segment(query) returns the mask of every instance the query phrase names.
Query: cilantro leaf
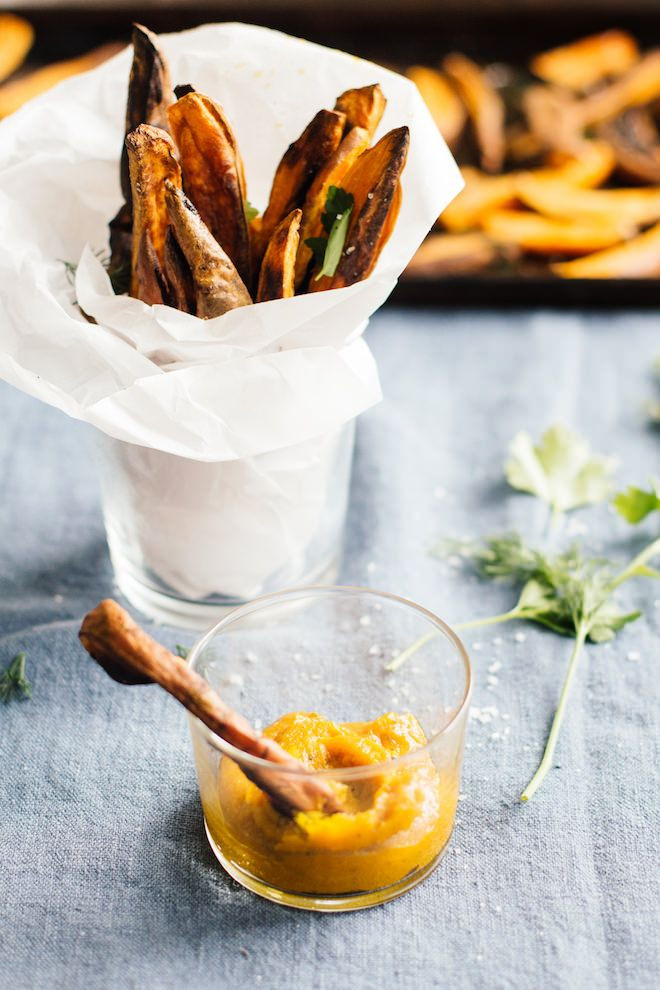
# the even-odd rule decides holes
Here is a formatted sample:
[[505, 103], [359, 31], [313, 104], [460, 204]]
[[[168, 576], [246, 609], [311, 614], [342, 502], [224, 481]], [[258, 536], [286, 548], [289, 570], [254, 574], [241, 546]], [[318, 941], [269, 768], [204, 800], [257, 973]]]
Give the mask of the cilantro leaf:
[[554, 518], [573, 508], [602, 501], [608, 496], [612, 488], [611, 476], [616, 462], [611, 458], [593, 455], [585, 441], [571, 430], [560, 425], [551, 426], [536, 445], [528, 433], [522, 432], [517, 434], [511, 444], [508, 459], [505, 464], [505, 472], [508, 483], [514, 488], [533, 494], [548, 503], [552, 510]]
[[619, 514], [629, 523], [634, 525], [639, 523], [654, 511], [660, 511], [660, 481], [653, 479], [649, 490], [641, 489], [635, 486], [629, 486], [626, 491], [619, 492], [613, 500], [613, 504]]
[[257, 208], [252, 205], [248, 199], [244, 199], [244, 212], [246, 220], [248, 224], [258, 216], [260, 212]]
[[305, 243], [313, 253], [314, 265], [320, 269], [315, 276], [316, 281], [325, 276], [331, 277], [335, 274], [344, 246], [354, 204], [354, 197], [340, 187], [330, 186], [326, 197], [325, 210], [321, 217], [321, 223], [328, 236], [327, 238], [319, 237], [306, 238]]
[[175, 651], [177, 656], [183, 659], [187, 659], [188, 655], [189, 655], [190, 649], [180, 644], [176, 644]]

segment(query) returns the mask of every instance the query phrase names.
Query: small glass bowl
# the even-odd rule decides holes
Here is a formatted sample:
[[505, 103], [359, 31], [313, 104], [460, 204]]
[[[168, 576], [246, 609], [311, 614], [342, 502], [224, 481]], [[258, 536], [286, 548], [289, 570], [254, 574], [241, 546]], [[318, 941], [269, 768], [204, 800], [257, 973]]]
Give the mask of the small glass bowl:
[[[228, 873], [245, 887], [270, 900], [298, 908], [322, 911], [354, 910], [382, 903], [407, 891], [431, 873], [447, 848], [455, 817], [471, 683], [470, 665], [464, 645], [444, 622], [423, 607], [388, 593], [352, 587], [310, 587], [271, 594], [233, 610], [192, 648], [188, 661], [234, 709], [242, 712], [258, 728], [266, 727], [286, 713], [300, 713], [279, 723], [284, 747], [324, 753], [325, 766], [313, 775], [333, 787], [347, 811], [334, 816], [310, 811], [286, 818], [274, 810], [268, 798], [245, 776], [253, 767], [283, 774], [300, 773], [248, 755], [227, 744], [191, 715], [190, 726], [207, 835], [213, 851]], [[386, 667], [406, 649], [407, 660], [393, 673]], [[337, 728], [309, 713], [349, 726]]]

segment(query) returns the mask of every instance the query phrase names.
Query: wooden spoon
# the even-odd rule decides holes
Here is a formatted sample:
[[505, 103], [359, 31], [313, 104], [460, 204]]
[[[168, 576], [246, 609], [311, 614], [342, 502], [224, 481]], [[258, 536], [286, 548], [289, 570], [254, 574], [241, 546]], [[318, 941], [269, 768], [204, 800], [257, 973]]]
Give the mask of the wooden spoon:
[[244, 774], [267, 794], [276, 808], [283, 814], [291, 816], [297, 811], [322, 810], [332, 814], [343, 810], [332, 789], [271, 739], [258, 733], [245, 718], [228, 707], [207, 681], [189, 667], [184, 660], [174, 655], [144, 632], [118, 603], [111, 599], [105, 599], [84, 617], [78, 636], [86, 650], [114, 680], [124, 684], [138, 684], [157, 683], [220, 737], [245, 753], [296, 770], [301, 773], [278, 773], [259, 768], [241, 765]]

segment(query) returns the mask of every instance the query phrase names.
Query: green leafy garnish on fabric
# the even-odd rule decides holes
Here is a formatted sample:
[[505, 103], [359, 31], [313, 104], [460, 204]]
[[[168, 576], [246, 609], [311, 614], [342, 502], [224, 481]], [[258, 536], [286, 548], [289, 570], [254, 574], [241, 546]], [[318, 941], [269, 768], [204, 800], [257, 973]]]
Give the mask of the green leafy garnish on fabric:
[[629, 486], [627, 490], [619, 492], [613, 500], [613, 504], [619, 514], [629, 523], [634, 525], [640, 522], [655, 511], [660, 511], [660, 480], [652, 479], [650, 488], [646, 490], [635, 486]]
[[551, 508], [555, 520], [565, 512], [578, 507], [603, 501], [610, 495], [613, 486], [611, 478], [615, 465], [614, 459], [593, 454], [584, 440], [567, 427], [556, 425], [549, 428], [536, 445], [528, 433], [520, 432], [513, 439], [505, 466], [505, 473], [508, 483], [514, 488], [534, 495], [545, 501]]
[[315, 281], [324, 276], [334, 276], [342, 254], [354, 205], [353, 195], [336, 186], [330, 186], [326, 199], [325, 210], [321, 218], [322, 225], [328, 236], [307, 238], [305, 242], [312, 252], [315, 266], [320, 269], [315, 276]]
[[190, 649], [180, 644], [176, 644], [175, 649], [177, 656], [183, 659], [187, 659]]
[[6, 704], [13, 700], [27, 699], [31, 697], [31, 686], [25, 676], [25, 665], [26, 655], [22, 652], [14, 658], [6, 669], [0, 671], [0, 699]]

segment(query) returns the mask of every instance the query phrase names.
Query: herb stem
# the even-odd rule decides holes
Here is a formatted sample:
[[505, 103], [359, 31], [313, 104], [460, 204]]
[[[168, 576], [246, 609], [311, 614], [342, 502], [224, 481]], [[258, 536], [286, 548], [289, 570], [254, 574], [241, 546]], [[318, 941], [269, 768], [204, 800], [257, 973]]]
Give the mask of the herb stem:
[[573, 679], [588, 633], [588, 626], [586, 622], [581, 622], [577, 629], [575, 642], [573, 647], [561, 692], [542, 759], [535, 773], [520, 796], [522, 802], [529, 801], [542, 783], [551, 767], [565, 710]]
[[[393, 672], [397, 670], [412, 656], [421, 648], [441, 633], [435, 628], [421, 637], [391, 660], [385, 667], [386, 671]], [[517, 607], [506, 612], [491, 616], [452, 625], [454, 630], [464, 630], [488, 626], [512, 620], [519, 617], [519, 611]]]
[[660, 537], [646, 547], [628, 563], [624, 569], [613, 579], [609, 586], [611, 590], [614, 590], [626, 581], [635, 576], [642, 576], [644, 573], [644, 569], [648, 561], [660, 553]]

